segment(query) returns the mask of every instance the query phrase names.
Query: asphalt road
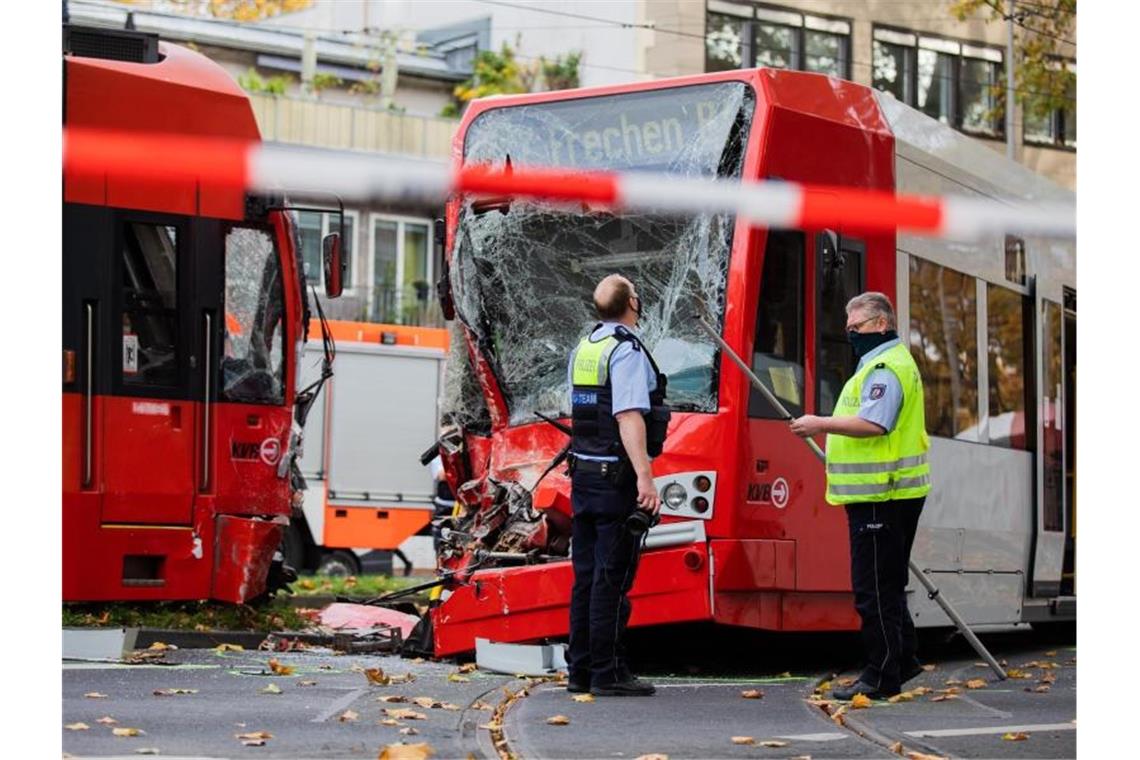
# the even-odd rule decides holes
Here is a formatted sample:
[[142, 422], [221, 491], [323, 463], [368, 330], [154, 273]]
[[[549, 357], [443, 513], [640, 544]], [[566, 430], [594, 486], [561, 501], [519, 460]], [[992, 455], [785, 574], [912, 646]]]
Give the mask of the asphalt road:
[[[635, 664], [660, 687], [656, 696], [648, 699], [614, 698], [577, 703], [556, 683], [538, 683], [506, 713], [504, 731], [510, 750], [523, 758], [631, 758], [654, 752], [674, 758], [797, 757], [830, 758], [898, 757], [888, 749], [897, 740], [907, 750], [957, 757], [1076, 757], [1076, 653], [1073, 635], [1045, 636], [1027, 631], [982, 636], [991, 650], [1030, 678], [998, 682], [958, 638], [946, 644], [943, 633], [924, 636], [922, 652], [937, 667], [907, 686], [960, 690], [955, 699], [933, 702], [936, 691], [896, 705], [878, 701], [868, 709], [850, 710], [846, 725], [836, 724], [823, 709], [806, 701], [818, 681], [836, 672], [848, 676], [858, 641], [852, 636], [778, 636], [690, 627], [634, 635]], [[478, 672], [463, 675], [468, 681], [448, 680], [458, 671], [455, 663], [414, 662], [394, 657], [337, 656], [325, 651], [284, 653], [183, 650], [167, 653], [168, 665], [140, 666], [66, 662], [63, 667], [63, 723], [86, 722], [88, 730], [62, 730], [64, 751], [75, 757], [138, 757], [138, 749], [155, 748], [165, 757], [375, 758], [386, 744], [428, 742], [438, 758], [495, 757], [487, 725], [492, 713], [477, 702], [495, 706], [524, 683], [512, 677]], [[361, 670], [378, 666], [390, 674], [413, 673], [414, 682], [385, 686], [370, 685]], [[454, 710], [378, 702], [384, 695], [423, 696], [458, 706]], [[382, 709], [412, 708], [426, 717], [383, 726]], [[272, 734], [263, 747], [244, 746], [234, 735], [259, 731]], [[292, 675], [273, 675], [266, 665], [271, 656], [296, 669]], [[136, 727], [147, 733], [134, 737], [114, 737], [112, 727]], [[1047, 692], [1030, 691], [1048, 674], [1055, 678]], [[160, 689], [195, 689], [195, 693], [155, 696]], [[745, 689], [761, 689], [762, 699], [742, 699]], [[568, 717], [568, 726], [545, 722], [555, 714]], [[1028, 738], [1009, 742], [1002, 735], [1021, 732]], [[969, 690], [964, 683], [979, 677], [985, 685]], [[733, 744], [732, 737], [752, 737], [754, 744]], [[96, 722], [105, 715], [119, 721], [113, 726]], [[262, 693], [271, 682], [282, 691], [278, 694]], [[356, 713], [356, 720], [340, 720], [347, 710]], [[401, 735], [401, 728], [415, 728], [416, 735]], [[91, 692], [106, 694], [105, 698], [84, 697]]]

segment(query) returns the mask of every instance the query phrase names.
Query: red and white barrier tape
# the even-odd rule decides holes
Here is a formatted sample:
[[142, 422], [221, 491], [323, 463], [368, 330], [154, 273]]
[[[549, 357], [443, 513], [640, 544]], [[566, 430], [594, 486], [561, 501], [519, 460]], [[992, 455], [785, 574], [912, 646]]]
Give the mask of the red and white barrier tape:
[[197, 181], [207, 185], [255, 191], [331, 193], [346, 200], [441, 201], [452, 193], [600, 203], [630, 210], [684, 214], [734, 213], [756, 225], [785, 228], [832, 227], [865, 232], [898, 231], [921, 236], [973, 239], [985, 234], [1009, 232], [1052, 237], [1075, 237], [1075, 205], [1055, 202], [1026, 203], [956, 196], [938, 197], [909, 196], [847, 187], [807, 186], [789, 182], [704, 179], [667, 174], [591, 172], [516, 167], [509, 173], [476, 164], [455, 169], [438, 164], [354, 152], [174, 135], [117, 133], [69, 128], [64, 134], [64, 170], [67, 177], [96, 179], [107, 175], [151, 181]]

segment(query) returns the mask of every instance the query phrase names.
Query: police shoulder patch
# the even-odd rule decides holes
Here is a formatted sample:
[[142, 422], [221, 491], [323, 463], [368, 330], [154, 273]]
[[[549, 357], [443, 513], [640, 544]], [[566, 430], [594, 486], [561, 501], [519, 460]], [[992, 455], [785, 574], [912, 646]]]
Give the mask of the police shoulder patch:
[[885, 394], [886, 388], [886, 384], [873, 384], [870, 389], [869, 398], [872, 400], [876, 400], [882, 398]]

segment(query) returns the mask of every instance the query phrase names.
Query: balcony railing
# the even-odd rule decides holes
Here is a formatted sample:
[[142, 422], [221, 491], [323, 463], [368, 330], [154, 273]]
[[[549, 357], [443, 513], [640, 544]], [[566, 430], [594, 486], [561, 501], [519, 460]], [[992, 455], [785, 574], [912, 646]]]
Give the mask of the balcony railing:
[[459, 120], [401, 114], [378, 108], [335, 104], [283, 95], [248, 93], [263, 140], [331, 148], [372, 151], [446, 160], [450, 157], [451, 141]]

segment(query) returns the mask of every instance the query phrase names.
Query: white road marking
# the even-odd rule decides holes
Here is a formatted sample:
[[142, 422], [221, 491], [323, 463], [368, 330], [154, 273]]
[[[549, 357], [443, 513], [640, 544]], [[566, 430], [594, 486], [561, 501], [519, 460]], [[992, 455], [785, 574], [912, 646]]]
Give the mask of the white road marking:
[[798, 741], [811, 741], [822, 742], [842, 740], [850, 738], [851, 735], [837, 732], [826, 732], [822, 733], [815, 733], [792, 735], [778, 735], [777, 738]]
[[929, 737], [948, 737], [1011, 733], [1022, 732], [1076, 730], [1076, 725], [1072, 723], [1058, 723], [1054, 724], [1040, 724], [982, 727], [954, 729], [939, 729], [912, 731], [904, 732], [909, 736], [918, 738]]
[[331, 706], [310, 722], [324, 722], [329, 720], [334, 715], [346, 709], [354, 702], [370, 690], [367, 688], [359, 688], [352, 691], [340, 699], [333, 702]]

